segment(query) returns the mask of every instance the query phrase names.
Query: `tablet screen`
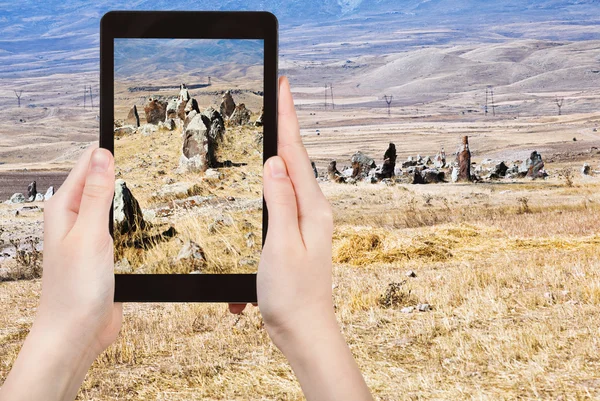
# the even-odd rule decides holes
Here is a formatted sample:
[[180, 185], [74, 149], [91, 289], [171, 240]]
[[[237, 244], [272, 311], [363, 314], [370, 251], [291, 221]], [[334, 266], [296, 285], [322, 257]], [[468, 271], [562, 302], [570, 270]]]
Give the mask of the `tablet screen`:
[[113, 221], [115, 272], [121, 274], [255, 273], [258, 268], [262, 243], [263, 84], [264, 40], [243, 39], [128, 39], [114, 39], [114, 126], [115, 190]]

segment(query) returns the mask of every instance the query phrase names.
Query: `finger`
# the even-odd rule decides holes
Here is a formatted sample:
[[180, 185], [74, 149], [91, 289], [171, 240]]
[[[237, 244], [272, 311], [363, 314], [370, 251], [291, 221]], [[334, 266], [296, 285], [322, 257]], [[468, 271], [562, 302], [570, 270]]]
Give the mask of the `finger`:
[[81, 198], [77, 220], [75, 224], [77, 231], [84, 230], [87, 236], [91, 238], [101, 238], [105, 235], [109, 235], [108, 231], [109, 215], [114, 193], [114, 160], [112, 155], [107, 149], [95, 149], [92, 154]]
[[286, 243], [300, 243], [302, 240], [299, 229], [298, 220], [298, 211], [295, 191], [289, 176], [286, 164], [281, 157], [275, 156], [268, 159], [264, 168], [264, 195], [269, 215], [268, 228], [265, 246], [272, 242], [286, 241]]
[[320, 244], [325, 237], [330, 236], [327, 231], [322, 229], [323, 224], [330, 226], [331, 214], [330, 207], [319, 186], [314, 176], [314, 172], [311, 166], [308, 154], [302, 142], [292, 96], [287, 78], [283, 77], [280, 79], [278, 113], [278, 153], [285, 161], [297, 198], [300, 229], [303, 235], [316, 244]]
[[64, 238], [71, 229], [76, 221], [79, 210], [79, 206], [91, 155], [94, 150], [98, 147], [97, 144], [91, 144], [80, 157], [76, 164], [60, 187], [51, 199], [44, 204], [44, 232], [50, 234], [46, 237], [58, 240]]
[[242, 313], [245, 308], [246, 308], [246, 304], [229, 304], [229, 309], [230, 313], [234, 314], [238, 314]]

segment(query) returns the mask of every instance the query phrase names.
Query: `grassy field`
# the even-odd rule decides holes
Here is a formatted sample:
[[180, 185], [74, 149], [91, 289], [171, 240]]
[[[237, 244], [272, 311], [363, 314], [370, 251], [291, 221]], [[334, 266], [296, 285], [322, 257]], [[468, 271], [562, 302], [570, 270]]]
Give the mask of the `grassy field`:
[[[336, 227], [334, 242], [334, 296], [338, 321], [377, 400], [462, 399], [500, 400], [523, 399], [585, 400], [600, 397], [598, 344], [600, 292], [600, 178], [576, 177], [571, 188], [561, 179], [482, 184], [398, 185], [341, 185], [322, 182], [322, 188], [334, 206]], [[269, 340], [256, 307], [239, 316], [231, 316], [223, 305], [129, 304], [125, 308], [125, 322], [119, 339], [94, 364], [79, 395], [80, 399], [182, 400], [197, 399], [303, 399], [302, 393], [286, 361]], [[1, 283], [0, 299], [5, 311], [0, 317], [0, 377], [6, 376], [33, 319], [41, 282], [36, 280]], [[431, 311], [403, 313], [402, 308], [428, 302]], [[405, 275], [412, 270], [416, 277]]]

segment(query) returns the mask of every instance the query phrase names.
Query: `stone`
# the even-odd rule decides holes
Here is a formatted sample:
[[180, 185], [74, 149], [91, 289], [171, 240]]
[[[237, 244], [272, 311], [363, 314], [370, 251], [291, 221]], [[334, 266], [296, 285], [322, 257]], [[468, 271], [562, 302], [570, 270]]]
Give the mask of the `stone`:
[[251, 112], [246, 108], [244, 102], [235, 107], [235, 109], [229, 118], [229, 123], [232, 125], [244, 125], [248, 124], [250, 120]]
[[149, 98], [148, 104], [144, 108], [145, 116], [147, 124], [152, 124], [157, 125], [165, 120], [166, 116], [167, 102], [157, 99]]
[[584, 164], [581, 170], [581, 174], [585, 176], [591, 174], [591, 167], [588, 163], [584, 163]]
[[208, 155], [209, 149], [209, 143], [208, 128], [205, 124], [201, 114], [197, 114], [189, 123], [183, 132], [183, 139], [182, 154], [180, 158], [180, 169], [189, 172], [205, 172], [209, 166], [209, 161], [212, 157]]
[[405, 168], [417, 166], [417, 162], [411, 157], [409, 157], [406, 161], [402, 163], [402, 168], [405, 169]]
[[146, 228], [146, 223], [144, 220], [142, 212], [138, 202], [133, 195], [127, 186], [125, 181], [121, 179], [115, 180], [115, 189], [113, 215], [114, 231], [124, 235], [131, 234]]
[[136, 128], [140, 126], [140, 121], [139, 116], [136, 105], [132, 105], [134, 106], [130, 109], [126, 119], [125, 118], [125, 123], [132, 126]]
[[224, 121], [220, 113], [210, 106], [201, 114], [205, 126], [208, 127], [208, 167], [218, 167], [219, 164], [216, 158], [216, 152], [223, 139], [225, 132], [225, 126]]
[[206, 263], [206, 256], [202, 247], [193, 241], [187, 241], [182, 247], [179, 252], [176, 258], [176, 262], [184, 262], [188, 261], [195, 265], [199, 264], [203, 264], [202, 265]]
[[418, 311], [423, 312], [431, 311], [430, 310], [431, 308], [429, 304], [425, 303], [423, 304], [418, 304], [417, 307]]
[[34, 201], [37, 194], [36, 181], [32, 181], [28, 186], [27, 195], [28, 201]]
[[120, 137], [133, 134], [136, 132], [136, 128], [134, 126], [130, 125], [124, 125], [126, 126], [119, 127], [114, 129], [114, 136], [116, 137]]
[[395, 144], [390, 142], [388, 148], [384, 154], [384, 158], [383, 165], [381, 169], [381, 172], [377, 174], [377, 178], [381, 180], [384, 179], [389, 179], [393, 177], [395, 173], [395, 169], [397, 156]]
[[471, 154], [468, 141], [468, 136], [463, 136], [462, 143], [457, 152], [458, 172], [458, 177], [457, 181], [463, 181], [468, 182], [472, 181], [471, 174]]
[[521, 165], [519, 169], [519, 174], [534, 179], [538, 178], [542, 178], [545, 176], [545, 172], [543, 171], [544, 163], [541, 155], [537, 151], [533, 151], [530, 155]]
[[44, 201], [47, 201], [51, 199], [54, 194], [54, 187], [52, 186], [50, 186], [47, 190], [45, 194], [44, 195]]
[[261, 107], [261, 109], [259, 113], [259, 115], [257, 119], [254, 124], [258, 127], [262, 127], [263, 125], [263, 121], [264, 107]]
[[16, 193], [11, 196], [11, 198], [6, 203], [13, 204], [25, 203], [26, 199], [24, 195], [21, 193]]
[[366, 178], [368, 176], [371, 169], [376, 168], [376, 165], [373, 159], [367, 156], [358, 150], [356, 153], [352, 155], [351, 160], [353, 172], [351, 177], [358, 180]]
[[180, 91], [177, 98], [178, 99], [186, 102], [190, 100], [192, 98], [191, 97], [188, 90], [186, 86], [187, 85], [183, 83], [181, 84], [180, 85]]
[[417, 276], [415, 272], [411, 270], [407, 272], [406, 273], [405, 275], [410, 278], [416, 278]]
[[213, 222], [209, 225], [208, 229], [209, 233], [213, 234], [217, 232], [219, 227], [228, 226], [232, 226], [234, 223], [232, 216], [220, 214], [214, 218]]
[[194, 98], [192, 98], [187, 101], [185, 106], [184, 109], [184, 113], [186, 116], [193, 111], [197, 112], [195, 113], [200, 113], [200, 112], [197, 100]]
[[410, 307], [405, 307], [401, 309], [401, 313], [409, 314], [413, 312], [414, 312], [415, 308], [414, 306], [408, 306]]
[[501, 162], [496, 164], [490, 169], [490, 174], [492, 179], [493, 178], [504, 177], [509, 169], [507, 165], [502, 161]]
[[115, 263], [114, 266], [115, 273], [120, 274], [129, 274], [133, 273], [133, 270], [131, 265], [127, 258], [122, 258], [122, 259]]
[[222, 98], [222, 101], [220, 107], [220, 111], [221, 115], [225, 118], [229, 118], [233, 113], [236, 107], [236, 105], [234, 101], [230, 91], [228, 89], [224, 94]]
[[191, 110], [186, 116], [183, 123], [183, 131], [185, 131], [185, 130], [189, 124], [199, 112], [195, 110]]
[[158, 124], [158, 128], [161, 129], [165, 130], [172, 131], [176, 128], [176, 124], [173, 118], [167, 118], [165, 121]]
[[205, 171], [204, 176], [209, 179], [214, 179], [218, 180], [222, 179], [223, 176], [222, 173], [215, 169], [210, 168]]
[[454, 183], [458, 182], [459, 178], [459, 171], [458, 166], [452, 166], [451, 179], [453, 183]]
[[143, 136], [147, 136], [150, 135], [158, 130], [157, 126], [155, 125], [149, 124], [145, 124], [139, 128]]
[[328, 168], [328, 177], [330, 181], [338, 183], [344, 183], [345, 179], [340, 173], [337, 169], [337, 163], [334, 159], [329, 163]]
[[433, 165], [434, 167], [439, 169], [447, 167], [446, 166], [446, 154], [444, 150], [444, 148], [442, 148], [440, 152], [441, 153], [436, 154], [433, 159]]
[[315, 178], [318, 178], [318, 171], [316, 167], [316, 165], [314, 161], [311, 161], [311, 167], [312, 167]]
[[171, 184], [167, 184], [161, 187], [153, 196], [160, 197], [166, 197], [173, 196], [175, 197], [188, 195], [189, 190], [195, 185], [189, 182], [188, 182], [176, 182]]
[[40, 193], [37, 193], [34, 200], [37, 202], [45, 201], [44, 200], [44, 194]]
[[168, 101], [166, 108], [166, 119], [174, 119], [178, 117], [178, 102], [177, 98], [172, 98], [172, 99]]
[[246, 243], [247, 247], [249, 248], [253, 248], [255, 245], [255, 241], [256, 235], [252, 232], [250, 232], [245, 235]]

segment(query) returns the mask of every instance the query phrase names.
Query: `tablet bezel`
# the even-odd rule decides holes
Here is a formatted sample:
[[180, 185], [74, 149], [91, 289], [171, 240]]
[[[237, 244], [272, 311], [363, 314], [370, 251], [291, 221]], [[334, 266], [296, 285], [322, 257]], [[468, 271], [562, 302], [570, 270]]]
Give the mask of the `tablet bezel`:
[[[110, 11], [102, 17], [100, 25], [100, 146], [114, 152], [114, 38], [254, 39], [262, 39], [264, 43], [264, 112], [263, 119], [264, 141], [263, 162], [277, 153], [277, 81], [278, 21], [273, 14], [266, 12], [211, 12], [189, 11]], [[115, 274], [115, 302], [212, 302], [257, 303], [256, 274]], [[266, 237], [268, 221], [268, 213], [263, 198], [263, 245]], [[112, 235], [112, 207], [109, 224]]]

